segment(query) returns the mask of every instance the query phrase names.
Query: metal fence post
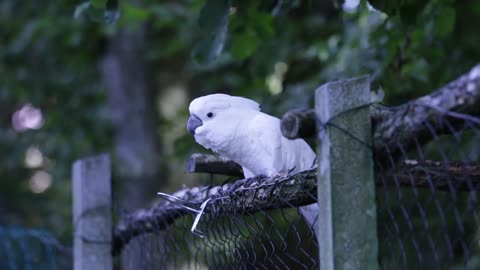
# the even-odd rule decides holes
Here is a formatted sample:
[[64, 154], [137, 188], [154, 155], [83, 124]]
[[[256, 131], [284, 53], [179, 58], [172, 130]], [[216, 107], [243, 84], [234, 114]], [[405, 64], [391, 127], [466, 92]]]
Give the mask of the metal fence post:
[[369, 75], [347, 80], [327, 83], [316, 90], [315, 101], [315, 109], [318, 122], [318, 136], [319, 142], [317, 151], [318, 169], [319, 233], [318, 237], [320, 254], [320, 270], [326, 270], [340, 269], [345, 270], [354, 270], [363, 269], [374, 270], [378, 269], [378, 252], [374, 176], [373, 169], [371, 123], [369, 110], [370, 96]]
[[112, 228], [111, 199], [111, 171], [110, 160], [107, 154], [97, 156], [76, 161], [73, 166], [73, 211], [74, 233], [74, 270], [106, 270], [113, 269], [111, 250]]

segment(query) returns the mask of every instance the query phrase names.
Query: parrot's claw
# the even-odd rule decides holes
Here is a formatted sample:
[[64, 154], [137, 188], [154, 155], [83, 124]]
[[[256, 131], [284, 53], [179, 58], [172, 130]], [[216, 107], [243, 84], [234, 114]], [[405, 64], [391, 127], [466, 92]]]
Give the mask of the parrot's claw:
[[256, 175], [255, 178], [262, 179], [267, 178], [269, 177], [265, 174], [258, 174], [260, 175]]

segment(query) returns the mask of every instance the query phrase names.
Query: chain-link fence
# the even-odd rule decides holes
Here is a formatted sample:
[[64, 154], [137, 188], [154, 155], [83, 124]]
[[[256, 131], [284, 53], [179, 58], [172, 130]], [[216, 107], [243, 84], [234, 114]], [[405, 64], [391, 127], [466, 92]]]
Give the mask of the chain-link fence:
[[0, 269], [16, 269], [21, 270], [25, 269], [46, 270], [64, 269], [71, 265], [71, 249], [60, 244], [54, 236], [45, 230], [33, 229], [29, 229], [21, 227], [0, 227]]
[[[377, 189], [378, 233], [380, 248], [380, 263], [384, 269], [480, 269], [480, 243], [478, 190], [480, 186], [480, 117], [444, 112], [438, 120], [422, 122], [427, 133], [406, 144], [399, 143], [384, 149], [388, 156], [377, 159], [376, 163], [380, 184]], [[436, 128], [440, 125], [446, 129], [442, 130]]]
[[[147, 237], [139, 241], [149, 243], [144, 245], [141, 252], [142, 256], [140, 260], [126, 260], [126, 269], [191, 269], [311, 269], [318, 268], [318, 247], [312, 231], [307, 228], [295, 209], [264, 211], [254, 214], [220, 216], [204, 215], [201, 222], [202, 237], [195, 235], [190, 232], [193, 221], [191, 216], [182, 217], [165, 231], [160, 233], [156, 233], [154, 238]], [[133, 254], [138, 255], [138, 250], [132, 250], [127, 246], [121, 255], [128, 258]]]
[[[139, 256], [143, 258], [132, 260], [126, 259], [127, 269], [160, 269], [182, 269], [307, 269], [318, 268], [318, 247], [315, 234], [299, 214], [298, 209], [292, 205], [296, 199], [291, 197], [285, 198], [280, 194], [295, 194], [290, 190], [293, 184], [287, 175], [267, 183], [260, 177], [212, 188], [207, 187], [188, 189], [175, 193], [169, 201], [154, 209], [138, 212], [118, 225], [115, 234], [114, 251], [116, 252], [123, 248], [123, 257]], [[312, 192], [316, 179], [310, 174], [301, 174], [296, 179], [295, 188], [305, 185], [304, 195]], [[125, 245], [135, 236], [132, 234], [140, 234], [135, 239], [140, 245]], [[209, 198], [208, 205], [201, 206]], [[314, 192], [310, 201], [315, 201]], [[150, 235], [143, 235], [147, 230]], [[282, 206], [285, 208], [274, 209]]]

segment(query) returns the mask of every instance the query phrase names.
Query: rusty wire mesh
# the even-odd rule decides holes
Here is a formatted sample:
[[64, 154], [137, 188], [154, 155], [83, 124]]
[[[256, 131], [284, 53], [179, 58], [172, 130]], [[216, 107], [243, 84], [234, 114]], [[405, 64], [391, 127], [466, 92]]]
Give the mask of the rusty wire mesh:
[[[277, 209], [248, 210], [252, 202], [233, 199], [216, 206], [212, 202], [211, 207], [202, 214], [194, 233], [191, 231], [196, 214], [188, 210], [184, 212], [182, 207], [174, 221], [168, 218], [157, 218], [151, 226], [165, 229], [146, 234], [141, 234], [125, 247], [121, 255], [123, 259], [122, 264], [127, 269], [275, 269], [313, 269], [318, 268], [318, 245], [313, 232], [294, 205], [284, 206], [290, 202], [281, 201], [285, 198], [277, 197], [274, 201], [285, 207]], [[233, 214], [231, 209], [242, 209], [242, 203], [246, 206], [244, 211], [240, 210]], [[228, 195], [229, 186], [222, 195]], [[213, 200], [224, 200], [221, 196]], [[312, 198], [317, 196], [313, 193]]]
[[[312, 269], [317, 268], [318, 247], [314, 236], [295, 209], [280, 209], [278, 210], [264, 211], [254, 214], [222, 216], [205, 215], [202, 219], [200, 229], [203, 233], [203, 237], [192, 234], [190, 230], [193, 222], [193, 216], [185, 216], [179, 219], [166, 230], [162, 232], [156, 233], [154, 237], [146, 236], [139, 236], [142, 245], [128, 245], [121, 255], [126, 258], [126, 269], [135, 269], [139, 267], [143, 269]], [[141, 259], [127, 259], [131, 256], [138, 256], [140, 253]], [[140, 247], [141, 251], [135, 250]]]
[[428, 132], [421, 137], [415, 139], [408, 145], [398, 143], [394, 146], [386, 146], [383, 150], [387, 155], [376, 159], [378, 228], [380, 259], [381, 269], [480, 269], [480, 232], [478, 194], [480, 175], [480, 118], [456, 113], [446, 112], [441, 115], [440, 126], [444, 127], [443, 131], [438, 130], [439, 123], [434, 124], [429, 121], [422, 123]]

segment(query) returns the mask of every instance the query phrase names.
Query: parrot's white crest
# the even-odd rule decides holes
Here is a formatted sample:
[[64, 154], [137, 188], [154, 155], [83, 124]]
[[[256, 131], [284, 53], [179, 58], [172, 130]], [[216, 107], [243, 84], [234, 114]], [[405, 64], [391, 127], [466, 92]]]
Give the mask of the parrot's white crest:
[[[189, 106], [190, 117], [187, 124], [187, 129], [195, 138], [196, 142], [208, 149], [210, 149], [224, 157], [234, 161], [242, 166], [245, 178], [261, 175], [270, 176], [274, 174], [290, 172], [294, 173], [313, 168], [316, 156], [308, 144], [303, 139], [290, 140], [284, 137], [281, 132], [279, 119], [264, 113], [260, 111], [259, 104], [250, 99], [222, 94], [213, 94], [194, 99]], [[310, 206], [300, 208], [309, 208], [310, 213], [308, 217], [304, 215], [311, 227], [318, 212], [318, 204], [314, 204]]]

